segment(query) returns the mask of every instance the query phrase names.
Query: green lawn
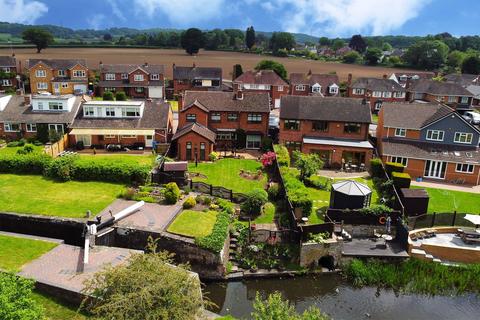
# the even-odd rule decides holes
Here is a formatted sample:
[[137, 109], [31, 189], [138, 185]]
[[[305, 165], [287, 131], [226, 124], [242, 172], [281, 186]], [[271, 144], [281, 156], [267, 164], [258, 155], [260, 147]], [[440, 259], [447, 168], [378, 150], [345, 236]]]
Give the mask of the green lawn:
[[123, 185], [103, 182], [83, 182], [71, 181], [63, 183], [50, 180], [38, 175], [26, 175], [0, 174], [0, 210], [21, 213], [31, 213], [45, 215], [78, 218], [85, 217], [86, 210], [90, 210], [93, 214], [97, 214], [111, 203], [125, 187]]
[[178, 112], [179, 107], [178, 106], [178, 101], [172, 100], [167, 101], [170, 103], [171, 107], [173, 112]]
[[33, 299], [37, 301], [41, 305], [44, 307], [45, 311], [46, 320], [86, 320], [90, 318], [86, 316], [76, 312], [77, 308], [67, 305], [63, 303], [52, 297], [42, 294], [43, 293], [33, 292]]
[[0, 235], [0, 269], [16, 272], [20, 271], [21, 267], [27, 263], [39, 257], [57, 246], [57, 243], [10, 236]]
[[276, 210], [277, 210], [275, 205], [271, 203], [264, 205], [264, 211], [252, 221], [253, 223], [260, 224], [266, 224], [273, 223], [274, 221], [275, 214]]
[[131, 163], [136, 164], [147, 165], [152, 166], [155, 160], [156, 156], [152, 154], [144, 155], [134, 154], [128, 155], [130, 154], [95, 154], [97, 155], [89, 154], [80, 154], [80, 161], [86, 161], [95, 160], [95, 162], [105, 162], [109, 163], [113, 162], [120, 163]]
[[372, 114], [372, 122], [376, 124], [377, 122], [378, 124], [378, 114]]
[[245, 193], [255, 188], [263, 189], [267, 181], [267, 177], [265, 173], [261, 180], [245, 179], [239, 175], [241, 169], [254, 173], [262, 169], [261, 163], [255, 160], [235, 159], [228, 158], [219, 160], [213, 163], [207, 162], [203, 163], [199, 163], [197, 168], [194, 163], [189, 163], [188, 170], [191, 172], [197, 172], [206, 176], [206, 179], [197, 177], [193, 178], [194, 181], [202, 181], [217, 186], [222, 186], [235, 192]]
[[[471, 193], [458, 191], [454, 191], [441, 189], [427, 188], [423, 188], [427, 191], [430, 197], [428, 211], [429, 213], [438, 212], [440, 213], [456, 211], [460, 213], [469, 213], [480, 214], [480, 194]], [[421, 188], [421, 187], [412, 186], [411, 188]]]
[[167, 230], [168, 232], [194, 238], [206, 236], [211, 234], [214, 225], [216, 221], [218, 211], [208, 211], [208, 212], [189, 210], [185, 210], [179, 214]]
[[[23, 149], [23, 145], [22, 147], [6, 147], [0, 148], [0, 155], [9, 155], [13, 154], [13, 155], [17, 153], [17, 150], [22, 149]], [[42, 151], [44, 148], [44, 146], [37, 146], [33, 145], [34, 151], [32, 152], [38, 153], [42, 152]]]

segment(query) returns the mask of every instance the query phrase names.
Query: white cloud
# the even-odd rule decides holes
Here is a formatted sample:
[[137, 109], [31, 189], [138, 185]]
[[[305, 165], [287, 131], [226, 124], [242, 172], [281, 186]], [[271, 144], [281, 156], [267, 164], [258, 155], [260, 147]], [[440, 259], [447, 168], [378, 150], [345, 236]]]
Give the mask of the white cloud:
[[87, 21], [89, 28], [96, 30], [102, 29], [101, 28], [102, 26], [104, 21], [106, 20], [106, 16], [103, 14], [92, 14], [94, 15], [90, 15], [87, 19]]
[[39, 18], [48, 12], [48, 7], [44, 3], [39, 1], [9, 0], [0, 0], [0, 21], [8, 22], [13, 23], [25, 23], [32, 24]]
[[403, 0], [399, 1], [377, 0], [337, 0], [333, 1], [325, 0], [272, 0], [282, 8], [278, 8], [283, 12], [279, 16], [281, 24], [284, 30], [292, 32], [301, 32], [319, 35], [340, 36], [348, 35], [356, 33], [361, 33], [375, 35], [384, 35], [400, 27], [409, 20], [415, 18], [423, 7], [428, 4], [431, 0]]
[[176, 25], [183, 26], [189, 26], [193, 23], [203, 21], [207, 21], [214, 18], [225, 18], [226, 13], [228, 6], [226, 0], [134, 0], [134, 6], [138, 15], [161, 20], [167, 19]]
[[123, 13], [119, 7], [117, 1], [115, 0], [107, 0], [107, 2], [110, 6], [112, 10], [113, 15], [114, 15], [118, 18], [123, 21], [127, 20], [126, 19]]
[[266, 1], [268, 2], [263, 2], [261, 3], [261, 7], [267, 11], [270, 12], [274, 11], [277, 8], [271, 3], [273, 2]]

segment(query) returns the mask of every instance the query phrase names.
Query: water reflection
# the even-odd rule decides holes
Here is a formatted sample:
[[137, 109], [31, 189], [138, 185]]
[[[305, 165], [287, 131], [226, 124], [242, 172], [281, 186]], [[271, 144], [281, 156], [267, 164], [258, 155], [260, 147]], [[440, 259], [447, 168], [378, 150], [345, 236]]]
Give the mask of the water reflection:
[[478, 319], [480, 314], [480, 298], [472, 295], [457, 297], [430, 297], [419, 295], [403, 295], [390, 290], [386, 290], [369, 287], [358, 289], [350, 286], [344, 282], [337, 276], [326, 275], [324, 276], [291, 278], [279, 280], [275, 279], [254, 280], [241, 282], [219, 283], [214, 283], [206, 285], [207, 296], [219, 306], [215, 311], [223, 315], [230, 314], [236, 317], [247, 319], [252, 311], [253, 301], [257, 292], [264, 296], [275, 291], [279, 291], [294, 304], [298, 311], [303, 311], [311, 305], [315, 305], [335, 319], [351, 320], [356, 319], [410, 319], [414, 320], [435, 319], [453, 319], [457, 320], [468, 319]]

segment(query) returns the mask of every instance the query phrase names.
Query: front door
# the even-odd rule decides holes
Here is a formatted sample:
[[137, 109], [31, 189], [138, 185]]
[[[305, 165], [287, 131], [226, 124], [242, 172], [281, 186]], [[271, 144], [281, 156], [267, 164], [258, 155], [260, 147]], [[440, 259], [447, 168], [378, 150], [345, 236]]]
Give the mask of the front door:
[[445, 177], [446, 165], [448, 164], [445, 162], [439, 161], [427, 160], [426, 162], [424, 176], [428, 178], [444, 179]]
[[54, 94], [60, 94], [60, 83], [55, 82], [54, 85]]
[[79, 141], [83, 142], [83, 145], [86, 146], [91, 146], [91, 135], [76, 135], [76, 141], [79, 142]]
[[206, 147], [205, 143], [201, 142], [203, 143], [200, 143], [200, 159], [201, 161], [205, 161], [206, 156], [205, 158], [206, 153], [205, 151]]
[[151, 135], [146, 135], [145, 138], [145, 146], [148, 147], [152, 147], [153, 145], [153, 136]]

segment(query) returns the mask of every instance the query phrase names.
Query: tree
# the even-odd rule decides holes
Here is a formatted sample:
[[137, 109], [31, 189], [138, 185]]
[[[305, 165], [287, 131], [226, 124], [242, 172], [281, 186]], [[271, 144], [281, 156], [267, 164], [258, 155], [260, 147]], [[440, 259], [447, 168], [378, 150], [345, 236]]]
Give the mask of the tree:
[[382, 45], [382, 50], [385, 51], [389, 51], [393, 50], [393, 47], [389, 44], [391, 43], [385, 42]]
[[109, 33], [105, 33], [103, 36], [103, 40], [106, 41], [112, 41], [113, 38], [111, 34]]
[[337, 40], [334, 40], [331, 49], [332, 47], [332, 50], [336, 51], [341, 48], [345, 46], [346, 45], [345, 41], [344, 41], [340, 39], [335, 39]]
[[342, 61], [345, 63], [349, 63], [350, 64], [358, 62], [361, 58], [360, 54], [356, 51], [352, 51], [347, 53], [342, 57]]
[[457, 50], [454, 50], [449, 53], [447, 57], [447, 61], [446, 62], [448, 66], [455, 69], [456, 68], [461, 66], [463, 61], [464, 60], [466, 55], [462, 52]]
[[241, 210], [248, 214], [255, 215], [256, 215], [260, 214], [261, 208], [268, 200], [268, 195], [266, 191], [262, 189], [253, 189], [249, 191], [246, 195], [246, 198], [241, 205]]
[[327, 46], [331, 44], [330, 38], [329, 40], [327, 37], [320, 37], [319, 40], [319, 45], [323, 46]]
[[259, 71], [260, 70], [272, 70], [276, 72], [281, 78], [286, 79], [287, 75], [287, 72], [283, 64], [280, 63], [272, 60], [262, 60], [255, 66], [255, 70]]
[[406, 63], [414, 67], [430, 70], [434, 69], [439, 68], [445, 63], [447, 57], [448, 51], [448, 46], [440, 40], [423, 40], [417, 42], [409, 47], [407, 51], [402, 58]]
[[222, 46], [224, 47], [228, 46], [228, 37], [226, 33], [222, 30], [218, 29], [214, 29], [214, 30], [208, 32], [204, 35], [205, 41], [205, 48], [209, 50], [216, 50], [220, 47]]
[[109, 266], [97, 273], [85, 283], [84, 293], [93, 296], [97, 299], [86, 299], [83, 304], [94, 316], [100, 319], [134, 320], [157, 319], [192, 319], [198, 317], [202, 307], [202, 297], [200, 284], [198, 278], [186, 271], [187, 265], [173, 266], [172, 255], [166, 252], [156, 252], [156, 244], [151, 241], [146, 254], [133, 254], [127, 263], [115, 266]]
[[292, 154], [292, 158], [295, 166], [300, 172], [300, 178], [303, 182], [307, 178], [309, 178], [312, 174], [316, 174], [317, 171], [323, 167], [323, 163], [318, 155], [314, 153], [310, 154], [305, 154], [295, 149]]
[[266, 300], [262, 300], [258, 292], [257, 292], [253, 306], [254, 310], [251, 315], [254, 320], [323, 320], [327, 320], [330, 318], [321, 312], [318, 308], [312, 307], [306, 310], [303, 314], [299, 315], [288, 301], [284, 301], [280, 293], [276, 292], [268, 296]]
[[37, 53], [40, 53], [42, 49], [44, 49], [48, 47], [48, 45], [52, 44], [54, 41], [53, 35], [49, 32], [41, 28], [33, 27], [32, 28], [28, 28], [24, 30], [22, 34], [22, 38], [26, 41], [31, 43], [35, 45], [37, 49]]
[[349, 47], [358, 52], [361, 53], [365, 52], [367, 45], [365, 41], [360, 34], [352, 36], [352, 37], [349, 43]]
[[365, 54], [364, 58], [369, 65], [377, 65], [382, 55], [382, 51], [380, 49], [376, 48], [368, 48]]
[[31, 280], [20, 278], [13, 274], [1, 272], [0, 275], [0, 319], [23, 320], [40, 320], [44, 319], [44, 309], [33, 299], [32, 292], [34, 288], [34, 282]]
[[470, 74], [474, 74], [476, 75], [480, 74], [480, 58], [477, 56], [470, 56], [466, 58], [465, 58], [462, 63], [461, 68], [462, 73]]
[[255, 31], [253, 27], [254, 26], [250, 26], [246, 31], [246, 37], [245, 35], [246, 41], [246, 45], [249, 50], [255, 45]]
[[239, 77], [239, 76], [243, 74], [243, 70], [241, 65], [239, 64], [235, 64], [233, 68], [233, 79], [235, 79]]
[[181, 44], [182, 48], [184, 48], [188, 54], [192, 55], [198, 53], [200, 48], [203, 48], [204, 44], [204, 35], [202, 31], [196, 28], [191, 28], [182, 33], [181, 38]]
[[294, 38], [292, 34], [287, 32], [274, 32], [270, 40], [270, 47], [272, 50], [273, 54], [277, 54], [280, 49], [290, 50], [294, 47], [296, 43]]

